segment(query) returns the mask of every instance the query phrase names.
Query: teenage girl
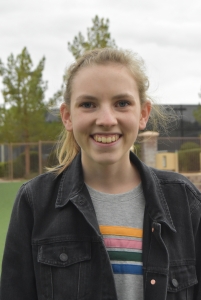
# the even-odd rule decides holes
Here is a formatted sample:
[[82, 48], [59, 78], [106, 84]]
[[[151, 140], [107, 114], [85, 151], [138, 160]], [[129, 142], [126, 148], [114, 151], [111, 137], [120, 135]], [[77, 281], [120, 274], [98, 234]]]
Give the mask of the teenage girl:
[[65, 128], [58, 145], [58, 166], [24, 184], [19, 191], [14, 206], [8, 231], [3, 261], [0, 294], [0, 300], [74, 300], [78, 299], [83, 300], [197, 300], [201, 299], [201, 228], [200, 224], [201, 208], [201, 194], [187, 179], [177, 173], [160, 171], [146, 166], [130, 150], [140, 131], [145, 129], [151, 110], [151, 103], [146, 93], [149, 85], [142, 60], [130, 52], [106, 48], [99, 50], [93, 50], [85, 54], [69, 68], [64, 101], [61, 107], [61, 117]]

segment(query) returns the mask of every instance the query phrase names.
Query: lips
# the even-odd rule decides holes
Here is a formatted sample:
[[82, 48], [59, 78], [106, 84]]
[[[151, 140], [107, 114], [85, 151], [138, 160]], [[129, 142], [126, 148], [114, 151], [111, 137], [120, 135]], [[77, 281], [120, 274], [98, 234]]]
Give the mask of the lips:
[[97, 134], [92, 136], [95, 141], [101, 143], [107, 144], [117, 141], [120, 137], [120, 135], [119, 134], [111, 135], [101, 135]]

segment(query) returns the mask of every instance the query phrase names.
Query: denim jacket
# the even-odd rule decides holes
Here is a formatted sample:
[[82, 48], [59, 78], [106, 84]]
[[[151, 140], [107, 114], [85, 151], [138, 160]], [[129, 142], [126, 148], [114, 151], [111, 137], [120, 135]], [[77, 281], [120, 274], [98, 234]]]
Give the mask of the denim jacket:
[[[73, 162], [63, 173], [56, 177], [53, 173], [47, 173], [39, 176], [24, 184], [19, 191], [14, 206], [8, 231], [2, 267], [0, 294], [1, 300], [117, 300], [114, 279], [109, 258], [99, 228], [93, 205], [87, 189], [84, 183], [81, 162], [81, 156], [77, 155]], [[132, 152], [130, 156], [131, 161], [139, 170], [146, 202], [144, 217], [143, 244], [143, 262], [144, 300], [201, 300], [201, 227], [200, 223], [201, 211], [201, 194], [186, 178], [176, 173], [161, 171], [145, 166]]]

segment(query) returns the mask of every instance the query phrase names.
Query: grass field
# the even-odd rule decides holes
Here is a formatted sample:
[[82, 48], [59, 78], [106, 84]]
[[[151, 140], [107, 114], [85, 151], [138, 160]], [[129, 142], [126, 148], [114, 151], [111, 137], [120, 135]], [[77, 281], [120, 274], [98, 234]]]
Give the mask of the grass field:
[[0, 271], [1, 269], [1, 264], [4, 248], [6, 235], [10, 218], [12, 208], [15, 197], [17, 192], [19, 188], [22, 184], [23, 182], [8, 182], [4, 183], [0, 183]]

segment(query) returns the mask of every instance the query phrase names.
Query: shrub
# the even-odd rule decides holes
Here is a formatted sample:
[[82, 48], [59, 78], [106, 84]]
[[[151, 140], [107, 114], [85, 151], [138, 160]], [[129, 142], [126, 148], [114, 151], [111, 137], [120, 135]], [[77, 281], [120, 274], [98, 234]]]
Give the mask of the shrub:
[[179, 171], [182, 172], [199, 172], [200, 170], [200, 158], [201, 148], [189, 149], [188, 147], [188, 150], [180, 150], [178, 151], [179, 165]]
[[[23, 152], [14, 160], [13, 165], [13, 177], [16, 178], [23, 178], [25, 175], [25, 153]], [[38, 160], [39, 160], [38, 156], [38, 152], [34, 151], [30, 151], [30, 172], [33, 173], [38, 173]]]
[[199, 144], [198, 144], [194, 142], [185, 142], [187, 143], [183, 143], [181, 146], [180, 150], [187, 150], [196, 149], [200, 148]]
[[0, 162], [0, 178], [4, 178], [4, 177], [8, 176], [8, 163], [6, 162]]

